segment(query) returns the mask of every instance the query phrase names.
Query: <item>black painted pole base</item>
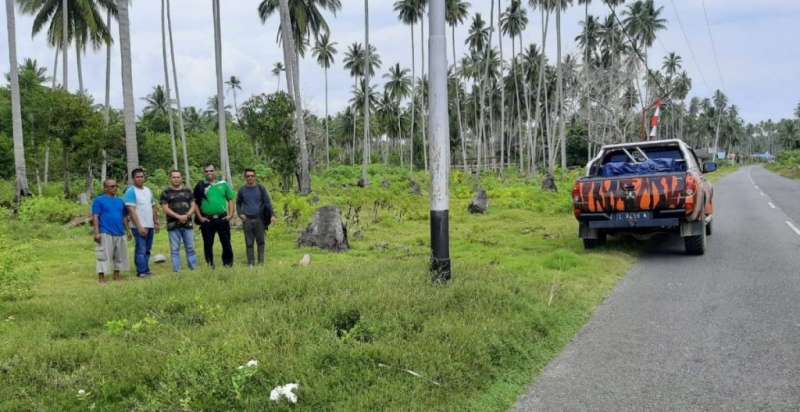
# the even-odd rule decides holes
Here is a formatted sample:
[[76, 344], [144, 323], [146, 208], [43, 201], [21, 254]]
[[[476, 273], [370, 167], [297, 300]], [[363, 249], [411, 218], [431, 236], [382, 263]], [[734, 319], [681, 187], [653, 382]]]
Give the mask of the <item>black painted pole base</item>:
[[431, 238], [432, 256], [430, 270], [433, 282], [436, 283], [447, 283], [451, 278], [451, 264], [449, 246], [449, 210], [439, 211], [432, 211], [430, 212], [431, 222]]

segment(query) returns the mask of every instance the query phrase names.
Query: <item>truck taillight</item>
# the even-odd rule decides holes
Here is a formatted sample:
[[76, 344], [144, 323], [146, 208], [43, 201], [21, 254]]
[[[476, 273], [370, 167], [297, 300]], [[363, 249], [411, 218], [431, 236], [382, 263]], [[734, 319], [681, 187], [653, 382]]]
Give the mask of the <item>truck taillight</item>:
[[580, 218], [581, 214], [581, 210], [579, 205], [580, 201], [580, 187], [578, 183], [576, 183], [573, 188], [572, 193], [573, 204], [574, 210], [574, 214], [576, 218]]
[[686, 214], [690, 215], [694, 212], [696, 195], [697, 191], [697, 181], [692, 175], [687, 175], [685, 182], [685, 204]]

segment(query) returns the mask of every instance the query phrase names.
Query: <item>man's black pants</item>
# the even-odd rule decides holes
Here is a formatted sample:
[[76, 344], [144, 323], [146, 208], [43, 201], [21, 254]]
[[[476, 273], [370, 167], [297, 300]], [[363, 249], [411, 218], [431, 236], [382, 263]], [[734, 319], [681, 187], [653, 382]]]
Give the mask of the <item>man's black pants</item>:
[[234, 258], [231, 242], [231, 237], [230, 222], [225, 218], [217, 218], [215, 219], [209, 219], [209, 221], [201, 224], [201, 230], [204, 246], [204, 255], [206, 263], [213, 268], [214, 266], [214, 258], [213, 247], [215, 234], [219, 235], [220, 243], [222, 247], [222, 262], [225, 267], [232, 267]]

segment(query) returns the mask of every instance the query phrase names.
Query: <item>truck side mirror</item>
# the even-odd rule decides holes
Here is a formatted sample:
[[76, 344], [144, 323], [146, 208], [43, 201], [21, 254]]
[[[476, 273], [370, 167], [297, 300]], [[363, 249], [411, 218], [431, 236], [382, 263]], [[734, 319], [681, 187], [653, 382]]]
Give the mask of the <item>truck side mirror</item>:
[[707, 162], [703, 164], [703, 173], [711, 173], [717, 170], [719, 168], [718, 167], [717, 163], [713, 162]]

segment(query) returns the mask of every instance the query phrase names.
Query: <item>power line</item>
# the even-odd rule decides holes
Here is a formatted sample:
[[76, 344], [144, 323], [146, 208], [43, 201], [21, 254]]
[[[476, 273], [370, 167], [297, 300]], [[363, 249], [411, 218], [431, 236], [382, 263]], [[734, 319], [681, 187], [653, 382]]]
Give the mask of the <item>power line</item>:
[[692, 47], [684, 26], [680, 17], [677, 6], [675, 5], [674, 0], [670, 0], [683, 36], [689, 50], [692, 59], [696, 67], [702, 81], [706, 88], [710, 90], [711, 89], [702, 71], [697, 59], [694, 51]]
[[720, 66], [718, 58], [714, 39], [711, 28], [705, 3], [705, 0], [702, 0], [701, 2], [708, 31], [709, 37], [711, 41], [712, 48], [712, 52], [719, 78], [722, 89], [726, 89], [724, 80]]

